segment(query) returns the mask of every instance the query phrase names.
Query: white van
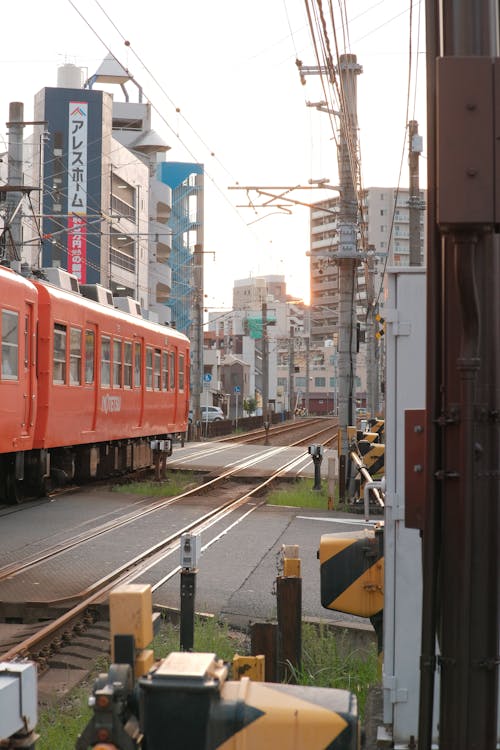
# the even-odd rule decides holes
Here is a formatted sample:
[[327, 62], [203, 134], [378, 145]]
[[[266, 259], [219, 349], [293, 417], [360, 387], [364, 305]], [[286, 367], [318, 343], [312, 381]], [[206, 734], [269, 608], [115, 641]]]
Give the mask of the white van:
[[[216, 406], [201, 406], [200, 410], [201, 414], [201, 422], [223, 421], [225, 417], [223, 412], [221, 408]], [[193, 412], [191, 409], [189, 412], [189, 423], [192, 423], [193, 419]]]

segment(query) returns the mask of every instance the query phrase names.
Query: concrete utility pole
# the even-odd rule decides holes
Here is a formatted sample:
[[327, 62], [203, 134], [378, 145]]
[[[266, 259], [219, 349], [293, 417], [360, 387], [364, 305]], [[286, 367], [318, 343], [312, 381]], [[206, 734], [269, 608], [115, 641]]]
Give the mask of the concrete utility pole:
[[306, 362], [305, 375], [306, 379], [305, 400], [305, 405], [306, 413], [309, 414], [310, 406], [310, 312], [306, 311], [304, 315], [305, 334], [306, 356]]
[[375, 290], [374, 285], [375, 263], [374, 251], [369, 249], [366, 252], [365, 275], [367, 306], [365, 329], [366, 368], [367, 376], [367, 409], [371, 416], [375, 417], [379, 410], [379, 373], [377, 351], [377, 340], [375, 334]]
[[203, 386], [203, 252], [201, 244], [195, 244], [192, 258], [193, 300], [193, 316], [191, 346], [191, 378], [194, 436], [195, 440], [200, 440], [201, 416], [201, 397]]
[[[7, 125], [9, 129], [8, 138], [8, 183], [10, 187], [23, 185], [23, 143], [24, 115], [24, 105], [20, 102], [10, 102], [9, 107], [9, 121]], [[7, 255], [8, 260], [21, 260], [22, 233], [21, 213], [15, 209], [21, 198], [21, 193], [9, 192], [7, 200], [10, 241], [10, 250]]]
[[422, 263], [420, 221], [421, 204], [419, 186], [419, 156], [422, 150], [422, 139], [418, 132], [418, 122], [413, 120], [408, 122], [409, 142], [409, 244], [410, 266], [420, 266]]
[[348, 451], [347, 426], [354, 423], [354, 413], [356, 362], [356, 300], [357, 268], [360, 258], [357, 249], [356, 227], [358, 214], [357, 185], [358, 156], [357, 151], [357, 89], [356, 76], [362, 72], [361, 66], [357, 64], [355, 54], [341, 55], [339, 62], [341, 92], [340, 133], [338, 153], [338, 163], [340, 190], [338, 224], [339, 245], [336, 254], [339, 273], [338, 386], [339, 427], [342, 432], [341, 454], [345, 456]]
[[294, 386], [295, 364], [295, 359], [294, 336], [295, 332], [294, 327], [291, 323], [290, 327], [289, 340], [289, 410], [291, 415], [294, 416]]
[[[194, 246], [192, 273], [192, 304], [193, 334], [191, 338], [191, 386], [192, 390], [191, 399], [193, 412], [194, 439], [199, 440], [201, 436], [201, 396], [203, 388], [204, 361], [203, 356], [203, 313], [204, 291], [204, 255], [203, 246], [204, 208], [203, 201], [199, 199], [197, 203], [197, 220], [198, 226], [197, 235], [198, 243]], [[196, 182], [200, 188], [199, 195], [203, 196], [203, 174], [196, 176]]]
[[262, 301], [262, 412], [264, 425], [268, 422], [269, 414], [268, 415], [269, 389], [269, 374], [268, 351], [268, 335], [267, 328], [268, 324], [267, 315], [267, 303]]

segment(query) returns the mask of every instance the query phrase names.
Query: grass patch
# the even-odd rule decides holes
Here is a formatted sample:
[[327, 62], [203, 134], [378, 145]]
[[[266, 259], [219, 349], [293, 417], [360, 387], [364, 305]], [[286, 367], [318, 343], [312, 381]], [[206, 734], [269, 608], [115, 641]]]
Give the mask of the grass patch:
[[307, 478], [303, 478], [288, 487], [284, 487], [271, 491], [267, 497], [267, 504], [284, 506], [288, 506], [310, 508], [319, 508], [325, 510], [328, 508], [328, 495], [326, 483], [323, 483], [321, 490], [313, 490], [314, 483], [313, 479]]
[[168, 497], [180, 494], [198, 482], [199, 478], [197, 474], [193, 472], [167, 471], [167, 475], [165, 479], [161, 481], [148, 480], [117, 485], [113, 486], [113, 491], [129, 493], [148, 496], [159, 496]]
[[[316, 626], [304, 622], [302, 630], [302, 668], [294, 674], [299, 685], [335, 688], [349, 690], [357, 695], [359, 710], [362, 718], [369, 687], [379, 683], [377, 654], [374, 646], [370, 652], [350, 651], [346, 637], [334, 634], [325, 626]], [[73, 750], [78, 736], [83, 730], [92, 715], [88, 703], [95, 675], [108, 670], [108, 665], [102, 657], [96, 665], [95, 673], [88, 682], [71, 692], [62, 704], [41, 711], [37, 728], [40, 738], [37, 744], [37, 750]], [[249, 649], [249, 638], [243, 633], [229, 629], [227, 625], [219, 623], [214, 617], [207, 620], [198, 619], [195, 623], [194, 644], [196, 652], [212, 652], [225, 661], [230, 663], [235, 653], [246, 654]], [[179, 627], [164, 621], [153, 643], [156, 658], [162, 658], [172, 651], [179, 651]]]
[[[244, 654], [249, 653], [248, 640], [244, 633], [238, 631], [230, 630], [226, 623], [220, 623], [214, 618], [201, 619], [197, 618], [195, 622], [194, 641], [194, 651], [215, 653], [220, 660], [231, 661], [235, 653]], [[171, 651], [180, 651], [180, 635], [179, 626], [164, 620], [162, 624], [160, 633], [156, 636], [153, 642], [153, 648], [156, 658], [165, 658]]]
[[303, 624], [302, 631], [302, 665], [300, 670], [293, 672], [298, 685], [333, 688], [347, 690], [356, 694], [358, 702], [359, 716], [364, 717], [365, 704], [369, 688], [380, 683], [378, 660], [375, 646], [368, 651], [360, 650], [351, 650], [346, 636], [334, 634], [324, 625], [317, 626], [309, 624]]

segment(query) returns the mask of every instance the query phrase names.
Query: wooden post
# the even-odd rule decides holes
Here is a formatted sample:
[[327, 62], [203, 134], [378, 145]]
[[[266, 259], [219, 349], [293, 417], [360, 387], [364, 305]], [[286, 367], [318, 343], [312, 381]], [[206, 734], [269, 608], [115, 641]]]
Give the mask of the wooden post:
[[328, 510], [333, 510], [335, 504], [336, 482], [336, 473], [337, 459], [334, 457], [330, 457], [328, 460], [327, 476], [328, 490]]
[[277, 603], [278, 623], [279, 645], [278, 676], [280, 680], [284, 679], [288, 682], [296, 682], [292, 670], [301, 668], [301, 615], [302, 581], [301, 577], [277, 577]]
[[278, 627], [276, 623], [264, 622], [251, 623], [250, 629], [251, 643], [251, 655], [257, 655], [261, 654], [265, 656], [265, 682], [277, 682], [277, 651]]

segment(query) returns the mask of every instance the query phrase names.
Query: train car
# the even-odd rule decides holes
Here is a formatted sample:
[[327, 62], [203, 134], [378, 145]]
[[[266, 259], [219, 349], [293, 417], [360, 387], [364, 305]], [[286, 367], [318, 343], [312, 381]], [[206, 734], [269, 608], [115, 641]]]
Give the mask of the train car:
[[36, 418], [37, 400], [36, 355], [36, 342], [35, 335], [38, 310], [38, 297], [36, 288], [31, 282], [9, 269], [0, 266], [0, 291], [1, 346], [0, 383], [0, 498], [13, 494], [16, 471], [19, 476], [22, 472], [22, 463], [20, 459], [24, 451], [32, 450]]
[[151, 440], [168, 438], [177, 433], [186, 431], [189, 405], [189, 340], [174, 329], [156, 324], [114, 307], [111, 293], [101, 287], [109, 304], [101, 304], [78, 293], [40, 280], [27, 281], [25, 297], [35, 299], [37, 321], [36, 334], [37, 368], [34, 377], [37, 393], [33, 409], [36, 417], [33, 421], [32, 440], [15, 459], [17, 480], [23, 480], [27, 494], [40, 494], [50, 477], [53, 482], [81, 481], [148, 466], [152, 463]]

